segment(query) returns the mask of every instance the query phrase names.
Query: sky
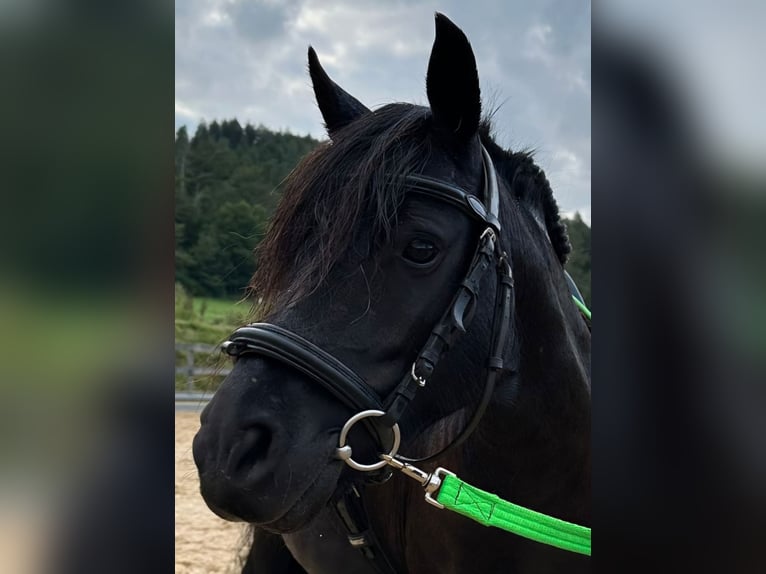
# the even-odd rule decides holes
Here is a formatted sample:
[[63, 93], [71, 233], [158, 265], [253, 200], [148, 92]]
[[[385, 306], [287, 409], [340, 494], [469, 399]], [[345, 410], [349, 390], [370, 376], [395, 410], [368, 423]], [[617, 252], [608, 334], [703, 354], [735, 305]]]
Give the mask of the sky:
[[466, 33], [476, 57], [485, 110], [498, 108], [493, 120], [499, 145], [513, 150], [534, 149], [536, 162], [545, 170], [561, 210], [568, 215], [578, 212], [590, 224], [591, 134], [591, 25], [590, 2], [475, 0], [471, 1], [301, 0], [178, 0], [175, 5], [175, 128], [185, 124], [192, 134], [198, 122], [235, 118], [243, 125], [247, 122], [318, 138], [326, 138], [307, 72], [307, 47], [312, 44], [330, 77], [369, 108], [400, 101], [426, 105], [425, 75], [434, 36], [434, 11], [442, 12]]

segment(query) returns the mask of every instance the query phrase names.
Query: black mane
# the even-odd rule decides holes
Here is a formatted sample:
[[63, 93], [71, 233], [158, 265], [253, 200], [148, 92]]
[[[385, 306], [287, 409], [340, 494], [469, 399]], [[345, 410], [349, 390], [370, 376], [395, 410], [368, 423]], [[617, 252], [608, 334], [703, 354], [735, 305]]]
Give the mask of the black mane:
[[303, 159], [284, 182], [283, 197], [272, 220], [266, 236], [257, 249], [258, 268], [251, 282], [251, 291], [261, 302], [266, 311], [279, 301], [279, 305], [288, 304], [305, 295], [321, 283], [335, 263], [345, 256], [350, 245], [360, 231], [369, 231], [370, 242], [385, 240], [390, 236], [405, 190], [403, 175], [421, 172], [430, 152], [428, 133], [431, 114], [427, 108], [406, 104], [390, 104], [363, 116], [334, 135], [334, 139], [323, 144]]
[[526, 151], [513, 152], [505, 150], [496, 144], [492, 136], [490, 123], [485, 120], [480, 127], [480, 136], [483, 144], [491, 154], [499, 177], [510, 183], [511, 190], [517, 200], [528, 205], [536, 212], [542, 214], [546, 230], [551, 241], [554, 251], [562, 265], [566, 263], [572, 248], [568, 236], [566, 225], [561, 219], [559, 209], [549, 182], [543, 170], [534, 163], [532, 152]]
[[[360, 232], [368, 232], [368, 253], [375, 243], [388, 240], [396, 224], [396, 214], [403, 200], [406, 187], [402, 175], [421, 172], [431, 152], [431, 111], [427, 108], [402, 103], [386, 105], [345, 127], [303, 159], [284, 182], [283, 196], [265, 237], [257, 249], [258, 268], [250, 284], [250, 291], [260, 303], [260, 312], [265, 312], [276, 304], [286, 305], [308, 294], [322, 282], [334, 265], [346, 255], [349, 247]], [[543, 172], [534, 162], [529, 151], [512, 152], [501, 149], [492, 139], [490, 123], [485, 120], [480, 131], [481, 140], [493, 156], [499, 176], [508, 182], [515, 197], [541, 214], [558, 259], [565, 264], [571, 248], [551, 187]]]

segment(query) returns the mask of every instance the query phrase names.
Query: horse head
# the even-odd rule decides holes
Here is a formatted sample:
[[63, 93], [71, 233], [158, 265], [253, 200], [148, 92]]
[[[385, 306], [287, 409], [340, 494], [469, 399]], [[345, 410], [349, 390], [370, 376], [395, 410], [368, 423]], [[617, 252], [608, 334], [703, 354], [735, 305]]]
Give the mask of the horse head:
[[[357, 494], [373, 483], [365, 497], [371, 520], [396, 569], [429, 572], [439, 561], [421, 569], [428, 546], [402, 541], [415, 525], [441, 520], [430, 507], [407, 519], [410, 487], [390, 474], [378, 456], [398, 447], [406, 454], [433, 455], [502, 494], [515, 484], [514, 497], [573, 519], [587, 519], [590, 335], [571, 299], [562, 265], [569, 248], [547, 180], [528, 154], [506, 152], [494, 142], [483, 116], [475, 55], [463, 32], [439, 14], [426, 80], [429, 107], [396, 103], [372, 111], [331, 80], [309, 47], [309, 73], [330, 140], [308, 155], [286, 180], [282, 198], [258, 253], [258, 268], [251, 284], [261, 322], [239, 329], [225, 346], [236, 364], [203, 412], [193, 447], [204, 499], [223, 518], [248, 522], [285, 538], [301, 564], [316, 564], [301, 535], [326, 518], [328, 504], [350, 488]], [[445, 520], [450, 525], [430, 540], [432, 548], [448, 543], [462, 531], [464, 548], [482, 532]], [[499, 543], [525, 557], [540, 553], [532, 542]], [[349, 426], [350, 417], [366, 409], [382, 414]], [[349, 447], [338, 444], [342, 429]], [[402, 445], [395, 444], [394, 426]]]

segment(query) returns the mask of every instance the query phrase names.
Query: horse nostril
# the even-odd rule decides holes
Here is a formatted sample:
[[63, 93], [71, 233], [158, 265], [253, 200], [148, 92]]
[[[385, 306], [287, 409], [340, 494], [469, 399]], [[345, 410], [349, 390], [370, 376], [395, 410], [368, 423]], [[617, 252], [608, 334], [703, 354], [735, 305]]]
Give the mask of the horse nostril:
[[269, 452], [273, 439], [273, 432], [268, 426], [261, 424], [257, 424], [250, 427], [244, 432], [241, 440], [238, 445], [234, 448], [232, 453], [231, 468], [232, 472], [245, 471], [265, 461], [268, 457]]

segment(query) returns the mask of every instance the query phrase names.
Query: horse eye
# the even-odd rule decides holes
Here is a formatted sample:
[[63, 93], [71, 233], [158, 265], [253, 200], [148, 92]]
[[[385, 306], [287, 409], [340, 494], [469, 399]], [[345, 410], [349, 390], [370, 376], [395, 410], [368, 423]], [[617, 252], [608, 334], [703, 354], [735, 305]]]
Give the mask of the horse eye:
[[432, 242], [421, 239], [415, 239], [409, 243], [403, 252], [403, 257], [410, 262], [421, 265], [429, 263], [435, 259], [439, 252], [437, 248]]

